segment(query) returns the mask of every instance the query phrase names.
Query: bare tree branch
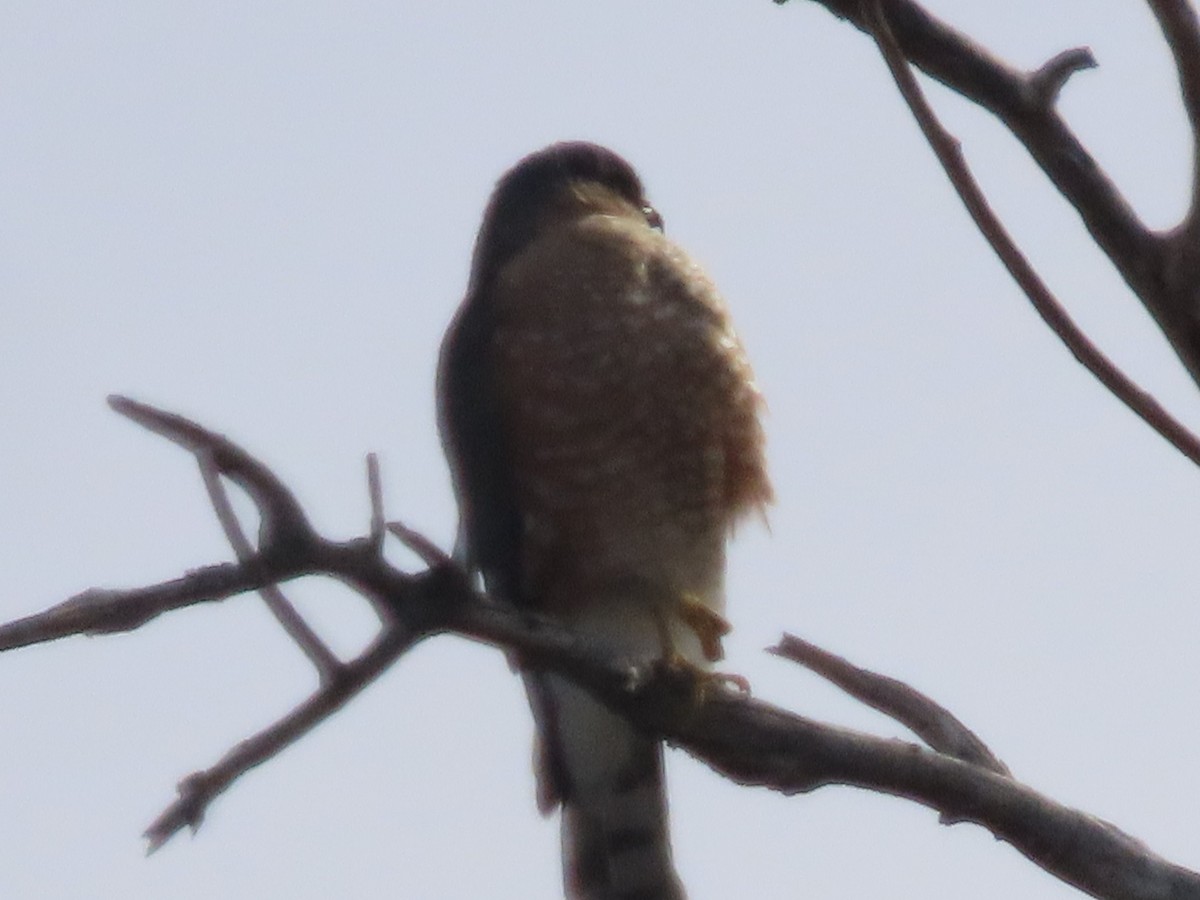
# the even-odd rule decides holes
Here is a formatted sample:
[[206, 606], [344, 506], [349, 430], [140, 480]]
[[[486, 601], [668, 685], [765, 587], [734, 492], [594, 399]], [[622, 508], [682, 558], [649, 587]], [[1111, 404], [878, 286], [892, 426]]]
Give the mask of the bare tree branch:
[[[980, 187], [971, 174], [958, 141], [941, 126], [908, 66], [884, 15], [880, 0], [871, 0], [874, 13], [869, 22], [881, 52], [905, 100], [977, 227], [1048, 326], [1055, 332], [1079, 362], [1132, 411], [1193, 462], [1200, 466], [1200, 440], [1128, 377], [1083, 333], [1026, 259], [991, 208]], [[1024, 83], [1030, 96], [1046, 102], [1054, 97], [1071, 73], [1094, 63], [1087, 51], [1069, 51], [1048, 62]]]
[[200, 603], [217, 601], [261, 587], [270, 574], [239, 564], [227, 563], [209, 566], [190, 571], [182, 577], [153, 586], [128, 590], [88, 589], [42, 612], [0, 625], [0, 652], [75, 635], [94, 635], [133, 631], [163, 613]]
[[385, 519], [382, 490], [382, 484], [379, 464], [377, 456], [373, 453], [368, 453], [367, 458], [368, 490], [371, 510], [370, 525], [370, 534], [373, 547], [377, 552], [381, 552], [386, 535]]
[[303, 551], [302, 542], [313, 534], [298, 501], [270, 470], [223, 436], [215, 434], [182, 417], [118, 395], [108, 397], [109, 406], [119, 413], [195, 454], [203, 452], [209, 454], [218, 472], [232, 480], [250, 496], [260, 513], [259, 554], [264, 556]]
[[[301, 649], [313, 664], [323, 681], [334, 678], [341, 664], [337, 658], [305, 621], [275, 582], [260, 586], [259, 593], [269, 610], [286, 632]], [[203, 451], [196, 454], [205, 487], [218, 519], [238, 561], [245, 564], [254, 558], [254, 552], [240, 525], [221, 480], [211, 453]]]
[[416, 637], [396, 628], [383, 632], [379, 639], [358, 658], [340, 667], [336, 679], [323, 680], [321, 688], [280, 720], [262, 731], [240, 742], [212, 767], [185, 777], [178, 785], [178, 797], [144, 832], [148, 854], [155, 851], [186, 826], [194, 831], [199, 827], [210, 803], [248, 771], [271, 758], [295, 742], [342, 707], [382, 673], [414, 643]]
[[419, 557], [427, 565], [431, 567], [454, 565], [451, 557], [422, 535], [399, 522], [389, 522], [386, 527], [388, 531]]
[[[885, 0], [884, 9], [889, 25], [904, 56], [931, 77], [998, 116], [1021, 141], [1062, 194], [1079, 211], [1090, 233], [1140, 296], [1143, 290], [1158, 286], [1158, 241], [1147, 231], [1126, 200], [1040, 92], [1029, 89], [1030, 76], [995, 57], [970, 38], [937, 19], [912, 0]], [[870, 35], [874, 32], [869, 19], [874, 3], [857, 0], [814, 0]]]
[[853, 697], [904, 725], [924, 741], [929, 747], [938, 752], [981, 767], [1002, 776], [1010, 776], [1010, 771], [970, 729], [943, 707], [924, 694], [896, 679], [855, 666], [846, 660], [794, 635], [785, 633], [779, 644], [767, 649], [770, 653], [799, 663], [837, 686]]
[[1044, 107], [1052, 107], [1069, 78], [1077, 72], [1096, 67], [1097, 63], [1089, 48], [1074, 48], [1059, 53], [1029, 75], [1028, 85], [1031, 92], [1031, 102]]
[[[1186, 112], [1192, 132], [1194, 147], [1200, 147], [1200, 25], [1197, 21], [1196, 12], [1187, 0], [1148, 0], [1148, 5], [1158, 21], [1175, 62]], [[1191, 205], [1181, 232], [1181, 239], [1193, 250], [1200, 240], [1200, 154], [1193, 153], [1193, 180]]]
[[764, 785], [788, 794], [835, 784], [850, 785], [909, 799], [939, 811], [945, 822], [972, 822], [985, 827], [1049, 873], [1095, 897], [1128, 900], [1200, 897], [1200, 875], [1156, 856], [1140, 842], [1100, 819], [1061, 805], [1015, 781], [945, 755], [902, 742], [884, 740], [811, 721], [732, 694], [722, 694], [707, 702], [688, 726], [651, 720], [646, 723], [719, 771], [740, 783]]
[[[1030, 74], [1002, 62], [964, 34], [937, 19], [912, 0], [882, 0], [885, 17], [903, 56], [930, 76], [996, 115], [1011, 131], [1081, 217], [1085, 227], [1150, 313], [1197, 385], [1200, 385], [1200, 227], [1190, 212], [1185, 225], [1167, 233], [1155, 233], [1144, 225], [1115, 185], [1071, 131], [1052, 104], [1063, 77], [1083, 66], [1086, 50], [1067, 51], [1066, 70], [1056, 67], [1063, 55]], [[1194, 14], [1184, 0], [1150, 0], [1178, 62], [1190, 119], [1199, 120], [1197, 55]], [[870, 35], [875, 0], [813, 0]]]
[[[235, 565], [209, 567], [155, 587], [128, 591], [88, 592], [42, 614], [0, 627], [0, 647], [19, 646], [70, 634], [132, 629], [163, 611], [259, 588], [265, 583], [318, 573], [338, 578], [372, 600], [385, 614], [382, 628], [370, 646], [279, 721], [235, 746], [216, 765], [182, 779], [178, 797], [145, 832], [152, 851], [186, 826], [198, 827], [210, 803], [246, 772], [284, 750], [352, 698], [420, 639], [436, 632], [451, 632], [518, 654], [531, 665], [565, 674], [647, 731], [660, 735], [739, 783], [760, 785], [791, 794], [840, 783], [907, 798], [939, 811], [944, 822], [972, 822], [987, 828], [1052, 874], [1100, 898], [1200, 897], [1200, 876], [1162, 859], [1111, 825], [1057, 803], [991, 768], [901, 741], [878, 738], [807, 719], [710, 683], [702, 691], [689, 671], [655, 661], [613, 659], [595, 645], [558, 624], [509, 607], [475, 592], [461, 570], [424, 538], [393, 522], [386, 527], [430, 561], [432, 567], [417, 576], [397, 571], [384, 558], [374, 535], [346, 542], [331, 541], [313, 531], [292, 496], [266, 467], [224, 438], [182, 418], [130, 401], [117, 401], [138, 421], [196, 453], [209, 453], [226, 472], [236, 472], [275, 535], [289, 535], [288, 545], [261, 544], [257, 554]], [[907, 686], [862, 670], [810, 646], [797, 655], [855, 693], [909, 721], [897, 708], [904, 703], [937, 707]], [[938, 727], [919, 729], [941, 743]]]

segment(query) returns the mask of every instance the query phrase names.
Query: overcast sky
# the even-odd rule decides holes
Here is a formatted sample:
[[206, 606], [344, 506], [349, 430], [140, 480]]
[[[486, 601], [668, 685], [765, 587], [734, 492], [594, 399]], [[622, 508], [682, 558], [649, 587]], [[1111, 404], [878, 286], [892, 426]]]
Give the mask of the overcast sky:
[[[778, 498], [769, 529], [744, 526], [731, 552], [729, 668], [747, 675], [758, 695], [815, 717], [891, 736], [903, 731], [763, 650], [786, 629], [927, 691], [958, 713], [1028, 785], [1113, 822], [1179, 863], [1200, 868], [1200, 795], [1196, 573], [1200, 473], [1103, 391], [1047, 331], [972, 228], [867, 39], [814, 4], [696, 0], [489, 3], [78, 3], [6, 0], [0, 21], [0, 619], [28, 615], [90, 586], [142, 586], [230, 556], [187, 455], [109, 412], [103, 398], [116, 391], [181, 412], [235, 438], [286, 478], [324, 533], [345, 538], [368, 528], [363, 455], [380, 453], [389, 512], [448, 547], [456, 519], [433, 419], [435, 349], [464, 288], [476, 225], [494, 179], [517, 158], [554, 140], [582, 137], [611, 145], [637, 166], [672, 235], [706, 266], [727, 298], [769, 401], [769, 455]], [[172, 798], [176, 781], [283, 714], [313, 687], [313, 673], [253, 595], [170, 615], [130, 635], [61, 641], [0, 656], [0, 896], [7, 898], [552, 898], [559, 896], [558, 823], [537, 816], [529, 763], [531, 726], [518, 681], [496, 651], [447, 637], [425, 643], [340, 714], [219, 799], [197, 837], [180, 836], [147, 861], [138, 835]], [[669, 755], [676, 859], [693, 900], [886, 897], [1063, 898], [1076, 895], [976, 826], [939, 827], [935, 814], [907, 802], [836, 786], [796, 799], [733, 786], [681, 753]], [[1072, 78], [1061, 99], [1066, 116], [1151, 226], [1171, 226], [1187, 207], [1190, 148], [1169, 57], [1143, 3], [1094, 0], [989, 4], [943, 0], [931, 6], [1015, 64], [1033, 67], [1067, 46], [1091, 45], [1101, 68]], [[1130, 373], [1193, 426], [1200, 425], [1196, 389], [1072, 213], [1001, 127], [945, 90], [931, 93], [1010, 227], [1074, 314]], [[316, 580], [289, 591], [345, 653], [367, 640], [373, 619], [355, 595]]]

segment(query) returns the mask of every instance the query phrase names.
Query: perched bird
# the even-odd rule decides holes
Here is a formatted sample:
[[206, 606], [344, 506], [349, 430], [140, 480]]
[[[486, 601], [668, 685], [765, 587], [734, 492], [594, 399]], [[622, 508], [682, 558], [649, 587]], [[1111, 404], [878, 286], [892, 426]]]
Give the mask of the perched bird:
[[[720, 656], [726, 539], [737, 520], [771, 500], [759, 416], [762, 403], [747, 360], [716, 288], [680, 248], [668, 240], [634, 170], [624, 159], [599, 145], [559, 143], [524, 158], [500, 179], [486, 209], [474, 250], [468, 290], [442, 344], [438, 378], [439, 424], [461, 513], [457, 555], [497, 599], [560, 620], [616, 656], [646, 659], [668, 654], [701, 665]], [[591, 900], [682, 898], [684, 894], [670, 858], [661, 745], [568, 680], [550, 672], [523, 671], [539, 735], [539, 805], [545, 814], [561, 804], [566, 896]]]

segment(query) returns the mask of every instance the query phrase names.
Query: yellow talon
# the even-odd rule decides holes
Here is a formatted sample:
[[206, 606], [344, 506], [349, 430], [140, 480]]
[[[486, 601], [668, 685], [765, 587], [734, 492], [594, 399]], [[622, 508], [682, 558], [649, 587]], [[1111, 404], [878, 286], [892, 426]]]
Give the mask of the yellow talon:
[[692, 594], [685, 593], [679, 597], [679, 614], [685, 625], [693, 631], [700, 640], [702, 651], [706, 659], [712, 663], [724, 657], [720, 639], [731, 631], [731, 626], [727, 620], [709, 606]]

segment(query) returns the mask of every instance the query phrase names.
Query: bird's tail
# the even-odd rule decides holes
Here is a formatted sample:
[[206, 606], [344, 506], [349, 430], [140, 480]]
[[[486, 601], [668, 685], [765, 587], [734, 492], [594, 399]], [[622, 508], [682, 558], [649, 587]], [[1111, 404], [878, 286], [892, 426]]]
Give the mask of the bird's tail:
[[539, 802], [545, 813], [561, 803], [565, 892], [569, 900], [681, 900], [686, 897], [671, 860], [661, 742], [645, 736], [582, 689], [560, 677], [544, 673], [527, 674], [527, 686], [540, 726]]

